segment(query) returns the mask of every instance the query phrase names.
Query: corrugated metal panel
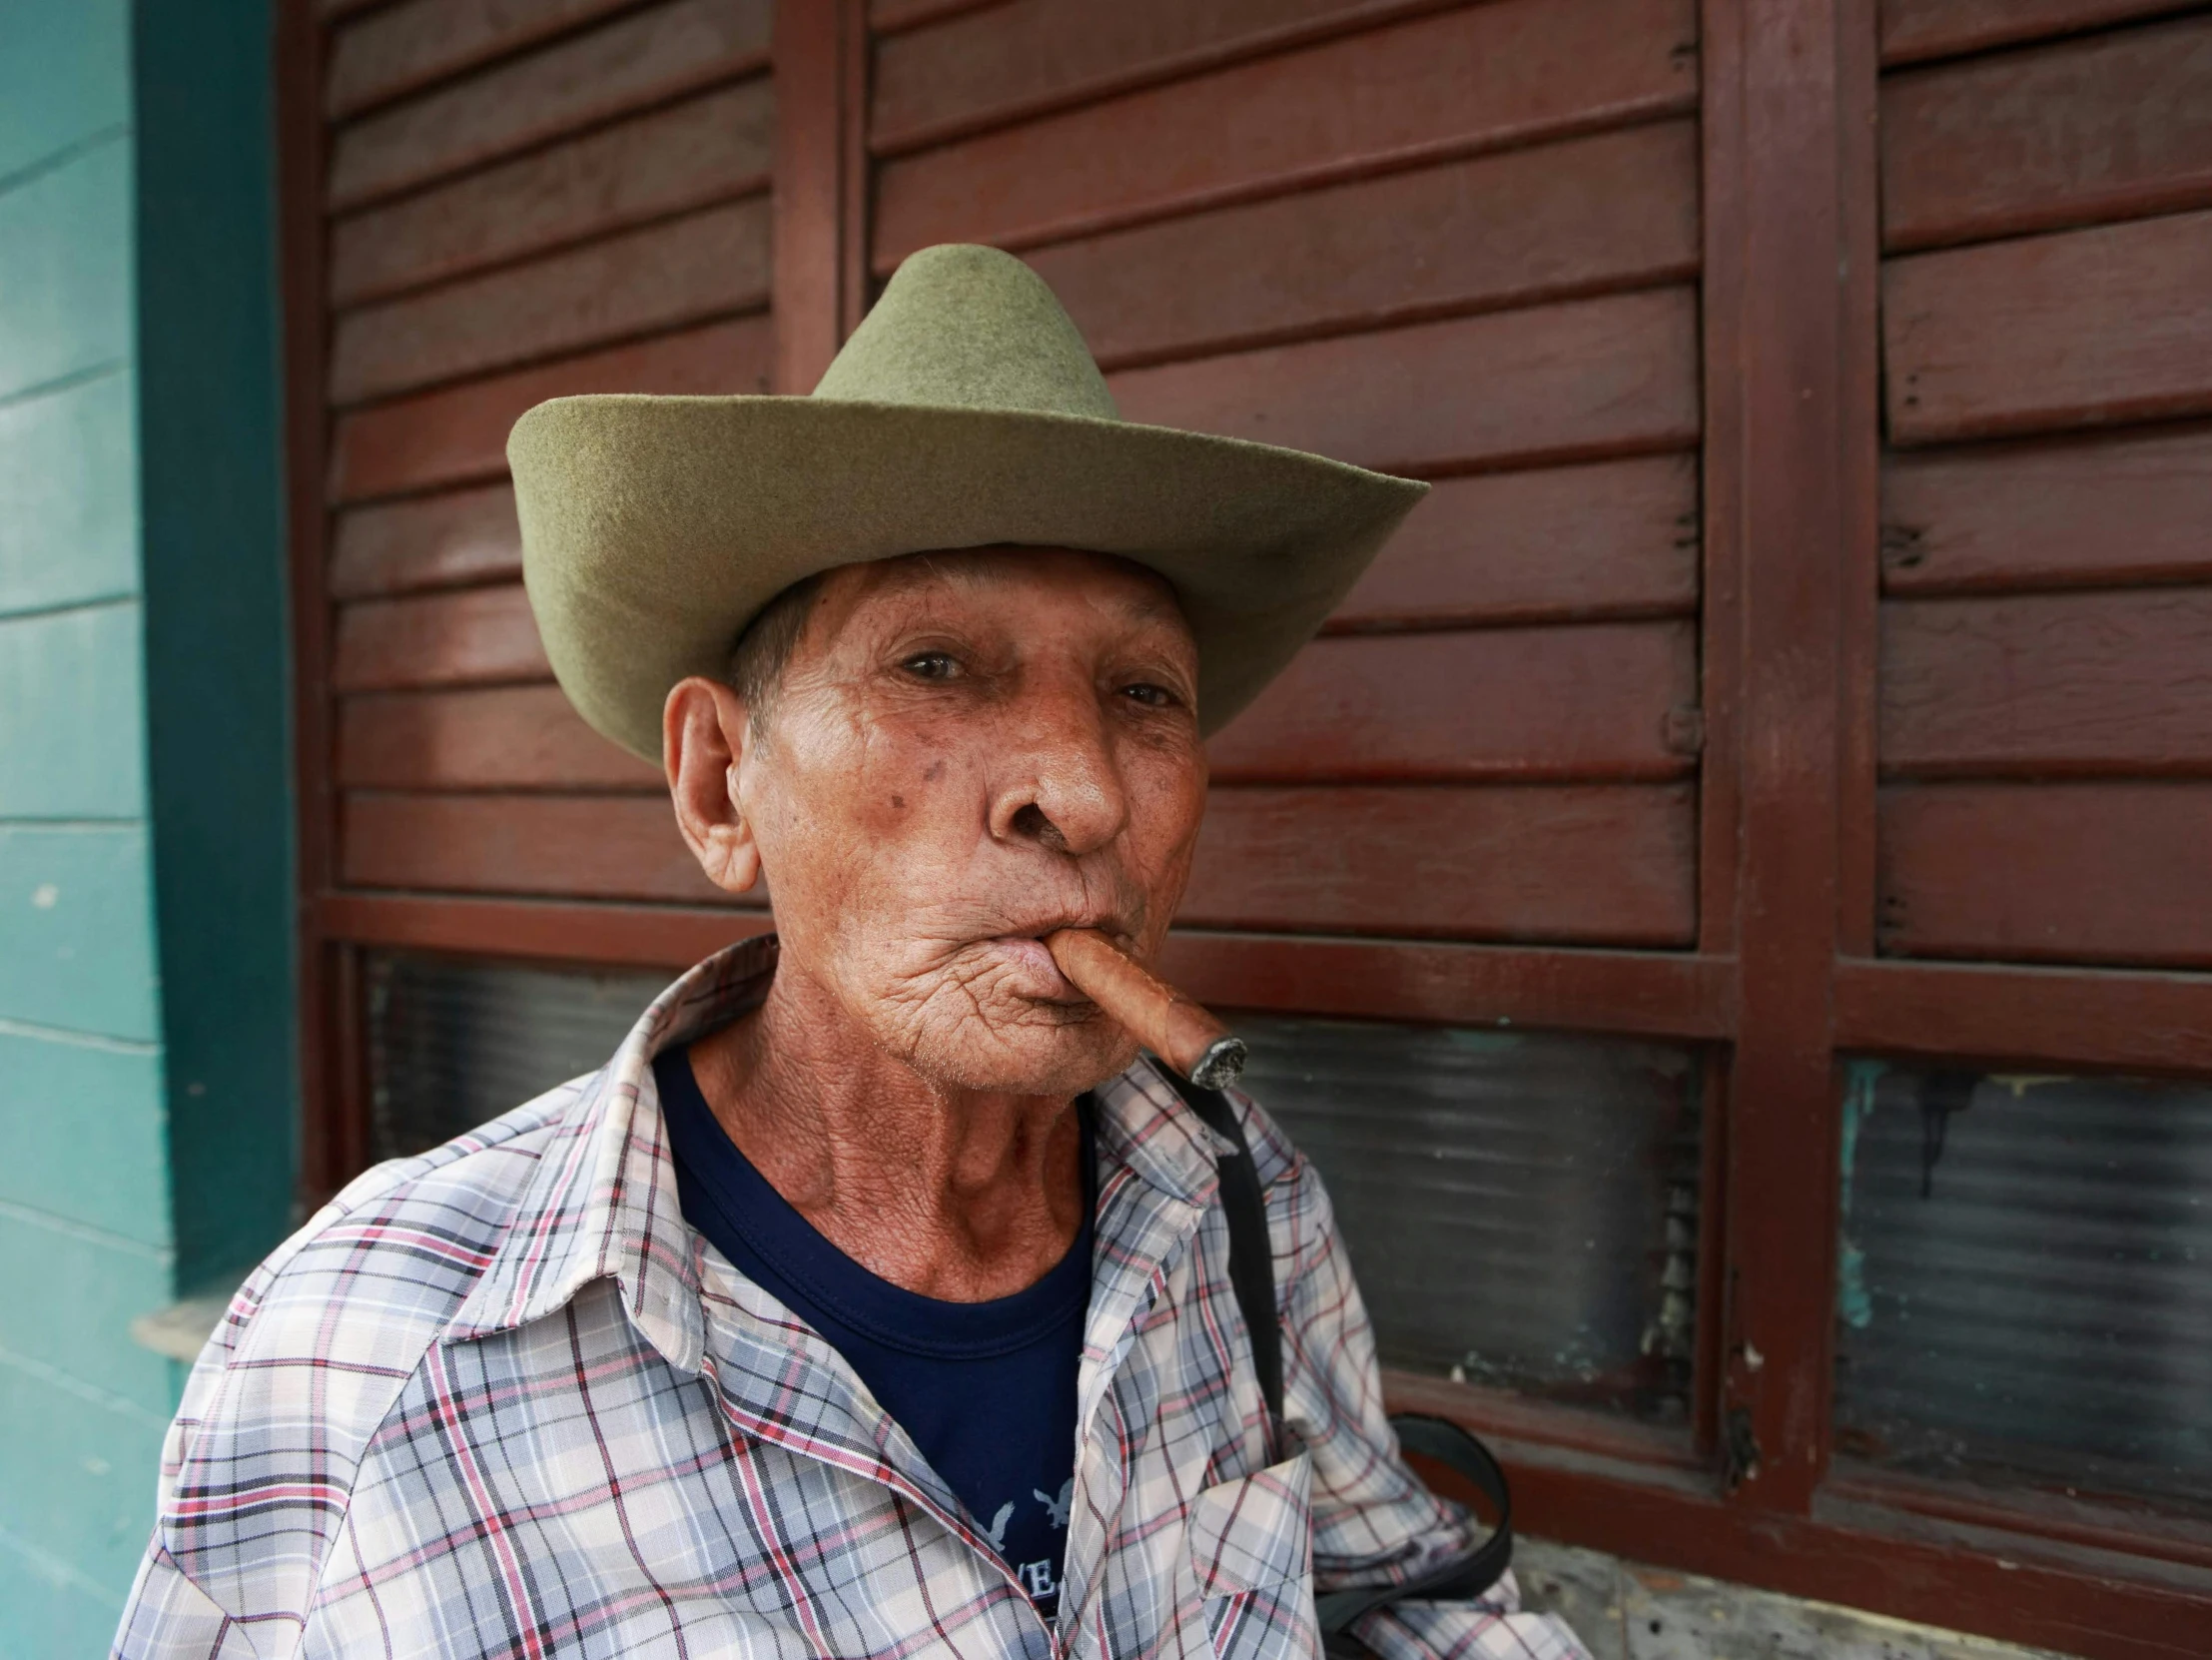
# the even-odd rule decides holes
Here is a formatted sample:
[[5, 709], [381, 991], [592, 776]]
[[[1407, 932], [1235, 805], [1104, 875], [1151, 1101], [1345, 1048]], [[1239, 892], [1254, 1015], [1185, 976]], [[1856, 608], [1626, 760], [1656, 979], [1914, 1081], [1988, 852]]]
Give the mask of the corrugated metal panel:
[[[1698, 1237], [1698, 1065], [1688, 1052], [1642, 1043], [1248, 1016], [1235, 1023], [1254, 1048], [1246, 1083], [1324, 1173], [1374, 1318], [1385, 1363], [1672, 1419], [1687, 1413]], [[603, 1062], [665, 981], [659, 973], [590, 972], [375, 953], [368, 961], [372, 1150], [378, 1159], [420, 1152]]]
[[1699, 1177], [1699, 1067], [1692, 1053], [1645, 1043], [1244, 1016], [1235, 1023], [1254, 1053], [1244, 1081], [1323, 1173], [1375, 1323], [1385, 1363], [1665, 1418], [1685, 1416], [1694, 1330]]
[[2212, 1502], [2212, 1088], [2150, 1081], [1997, 1077], [1897, 1069], [1857, 1062], [1846, 1089], [1838, 1406], [1840, 1448], [1849, 1454], [1921, 1473], [1993, 1477]]
[[594, 1070], [605, 1062], [644, 1010], [674, 977], [663, 973], [558, 970], [400, 954], [370, 953], [366, 966], [372, 1158], [384, 1159], [422, 1152], [520, 1104], [561, 1082]]

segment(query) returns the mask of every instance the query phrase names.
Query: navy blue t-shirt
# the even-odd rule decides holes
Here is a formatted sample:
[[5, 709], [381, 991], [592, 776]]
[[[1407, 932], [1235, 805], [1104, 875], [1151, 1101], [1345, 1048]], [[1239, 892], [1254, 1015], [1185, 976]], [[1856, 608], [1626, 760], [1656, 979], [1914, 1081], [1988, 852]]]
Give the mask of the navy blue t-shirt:
[[663, 1052], [654, 1065], [685, 1218], [745, 1274], [782, 1301], [836, 1348], [952, 1489], [1048, 1618], [1056, 1612], [1073, 1485], [1078, 1371], [1092, 1274], [1094, 1180], [1089, 1099], [1084, 1100], [1085, 1221], [1068, 1254], [1037, 1283], [1010, 1296], [975, 1304], [922, 1296], [876, 1276], [825, 1240], [746, 1159], [715, 1120], [697, 1085], [686, 1051]]

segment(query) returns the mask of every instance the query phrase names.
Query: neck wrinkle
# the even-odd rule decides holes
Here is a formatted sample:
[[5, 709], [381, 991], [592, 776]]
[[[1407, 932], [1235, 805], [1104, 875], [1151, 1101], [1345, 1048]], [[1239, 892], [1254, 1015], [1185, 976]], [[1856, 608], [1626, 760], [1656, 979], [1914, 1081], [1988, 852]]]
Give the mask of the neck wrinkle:
[[880, 1049], [836, 999], [786, 960], [759, 1009], [693, 1045], [690, 1054], [700, 1088], [723, 1131], [777, 1192], [834, 1245], [879, 1276], [910, 1291], [954, 1301], [990, 1300], [1032, 1285], [1064, 1257], [1082, 1224], [1081, 1127], [1071, 1099], [946, 1089]]

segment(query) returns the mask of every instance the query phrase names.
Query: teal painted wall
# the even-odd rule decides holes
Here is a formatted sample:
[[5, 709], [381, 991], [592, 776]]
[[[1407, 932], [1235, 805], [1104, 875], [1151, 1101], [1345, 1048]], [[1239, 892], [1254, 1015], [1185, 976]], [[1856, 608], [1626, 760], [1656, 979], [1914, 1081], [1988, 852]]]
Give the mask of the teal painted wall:
[[266, 5], [119, 0], [9, 0], [0, 7], [0, 1655], [102, 1654], [150, 1529], [160, 1443], [184, 1370], [133, 1343], [131, 1319], [235, 1274], [277, 1240], [288, 1217], [296, 1117], [278, 411]]
[[30, 1656], [93, 1655], [112, 1628], [151, 1514], [151, 1475], [177, 1384], [174, 1365], [130, 1344], [129, 1319], [171, 1301], [175, 1279], [148, 801], [133, 278], [135, 273], [129, 11], [123, 0], [13, 0], [0, 10], [0, 1652]]

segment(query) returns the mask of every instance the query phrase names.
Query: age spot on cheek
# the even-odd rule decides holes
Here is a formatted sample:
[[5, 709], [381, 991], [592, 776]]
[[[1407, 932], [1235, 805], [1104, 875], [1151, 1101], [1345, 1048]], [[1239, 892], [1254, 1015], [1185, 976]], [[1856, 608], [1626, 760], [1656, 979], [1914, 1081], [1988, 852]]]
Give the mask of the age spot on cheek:
[[946, 763], [943, 759], [939, 759], [930, 766], [924, 775], [925, 782], [933, 782], [942, 778], [946, 770]]
[[891, 798], [891, 804], [894, 809], [903, 809], [906, 804], [903, 796], [895, 793]]

